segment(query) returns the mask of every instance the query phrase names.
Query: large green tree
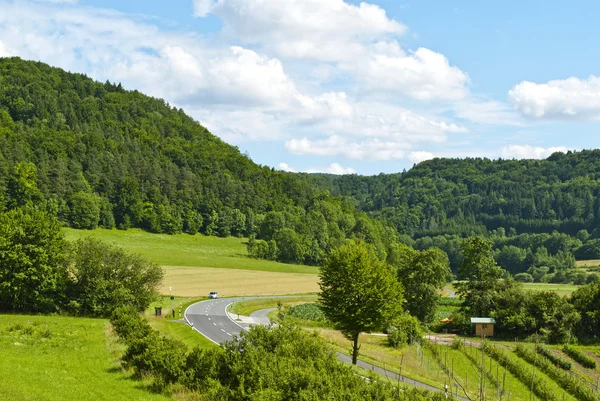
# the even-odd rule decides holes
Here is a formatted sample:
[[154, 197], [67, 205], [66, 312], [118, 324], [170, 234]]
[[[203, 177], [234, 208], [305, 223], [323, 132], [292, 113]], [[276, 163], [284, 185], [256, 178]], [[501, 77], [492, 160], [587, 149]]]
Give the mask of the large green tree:
[[57, 311], [63, 298], [67, 277], [64, 261], [67, 254], [67, 243], [62, 233], [60, 224], [57, 219], [40, 212], [27, 213], [20, 209], [16, 209], [0, 215], [0, 310], [23, 312], [52, 312]]
[[72, 312], [84, 315], [108, 317], [117, 307], [130, 306], [139, 312], [143, 311], [158, 295], [157, 288], [161, 281], [164, 273], [160, 267], [147, 261], [140, 256], [128, 254], [118, 247], [89, 238], [73, 243], [71, 255], [68, 262], [69, 268], [69, 282], [67, 294], [71, 301], [70, 306]]
[[324, 260], [320, 273], [320, 300], [325, 314], [343, 334], [347, 338], [353, 342], [352, 363], [356, 365], [359, 349], [358, 340], [361, 333], [379, 330], [394, 317], [402, 313], [402, 288], [393, 275], [390, 266], [378, 259], [373, 250], [366, 244], [358, 239], [346, 243], [330, 251]]
[[422, 252], [406, 250], [409, 257], [408, 262], [399, 264], [397, 271], [397, 277], [404, 287], [405, 307], [408, 313], [416, 317], [423, 322], [427, 323], [432, 321], [435, 315], [440, 298], [439, 291], [447, 281], [451, 273], [449, 266], [449, 261], [446, 253], [437, 248], [431, 248]]
[[493, 308], [494, 299], [497, 293], [502, 290], [502, 285], [501, 280], [504, 275], [505, 271], [496, 264], [493, 255], [492, 242], [488, 239], [477, 236], [465, 239], [461, 247], [463, 258], [459, 266], [458, 272], [458, 276], [461, 281], [458, 285], [458, 293], [463, 299], [462, 309], [467, 316], [476, 317], [488, 317]]

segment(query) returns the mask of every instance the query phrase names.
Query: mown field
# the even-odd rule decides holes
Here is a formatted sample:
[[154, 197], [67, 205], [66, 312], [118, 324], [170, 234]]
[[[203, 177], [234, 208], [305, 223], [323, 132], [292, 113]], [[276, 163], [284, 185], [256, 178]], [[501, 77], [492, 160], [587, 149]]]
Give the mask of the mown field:
[[118, 360], [122, 349], [112, 334], [107, 320], [50, 316], [0, 315], [0, 376], [0, 395], [2, 400], [29, 400], [62, 401], [66, 400], [91, 401], [103, 400], [112, 401], [124, 401], [135, 400], [146, 401], [170, 400], [170, 398], [149, 392], [141, 382], [132, 380], [121, 368]]

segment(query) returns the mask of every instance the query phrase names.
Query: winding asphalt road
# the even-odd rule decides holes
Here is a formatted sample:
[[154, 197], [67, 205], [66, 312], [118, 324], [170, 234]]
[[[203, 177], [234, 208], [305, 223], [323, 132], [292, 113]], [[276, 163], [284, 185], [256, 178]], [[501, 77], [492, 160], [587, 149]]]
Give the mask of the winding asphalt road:
[[[245, 298], [230, 298], [204, 301], [193, 304], [186, 309], [184, 313], [184, 320], [195, 330], [213, 342], [218, 344], [224, 341], [232, 340], [233, 335], [238, 335], [247, 328], [229, 318], [226, 311], [228, 306], [233, 303], [257, 297]], [[393, 380], [397, 381], [431, 391], [438, 392], [442, 392], [442, 390], [420, 382], [401, 376], [396, 373], [359, 360], [358, 365], [363, 368], [383, 375]], [[351, 358], [345, 354], [337, 353], [337, 356], [340, 361], [347, 363], [351, 363]], [[469, 399], [454, 395], [455, 399], [467, 401]], [[267, 311], [259, 311], [259, 316], [266, 315]]]
[[243, 298], [228, 298], [224, 299], [208, 300], [193, 304], [186, 309], [184, 313], [185, 320], [197, 331], [213, 342], [218, 344], [224, 341], [232, 340], [232, 335], [239, 335], [244, 328], [229, 318], [226, 312], [228, 305], [249, 298]]

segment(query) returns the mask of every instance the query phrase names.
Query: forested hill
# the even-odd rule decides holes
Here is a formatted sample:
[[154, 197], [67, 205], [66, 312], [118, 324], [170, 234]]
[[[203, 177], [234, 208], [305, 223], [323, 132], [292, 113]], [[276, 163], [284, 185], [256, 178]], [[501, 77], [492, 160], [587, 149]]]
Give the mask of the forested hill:
[[[314, 185], [335, 195], [349, 198], [356, 202], [357, 206], [371, 216], [394, 226], [405, 242], [420, 250], [436, 246], [444, 250], [449, 256], [453, 270], [457, 267], [461, 257], [459, 249], [462, 238], [477, 235], [489, 236], [494, 242], [496, 262], [514, 274], [528, 272], [526, 280], [566, 282], [574, 280], [575, 259], [600, 259], [600, 150], [587, 150], [579, 152], [555, 153], [545, 160], [494, 160], [479, 158], [455, 159], [434, 159], [420, 163], [407, 172], [366, 177], [353, 175], [341, 176], [320, 175], [311, 177]], [[584, 274], [578, 281], [587, 279]]]
[[599, 227], [600, 217], [600, 205], [598, 198], [600, 191], [600, 149], [580, 152], [556, 153], [545, 160], [494, 160], [478, 158], [458, 159], [434, 159], [420, 163], [407, 172], [368, 177], [354, 176], [328, 176], [314, 179], [320, 187], [329, 189], [331, 193], [354, 198], [359, 208], [385, 220], [392, 222], [399, 232], [415, 237], [446, 234], [474, 235], [501, 228], [508, 232], [515, 229], [517, 233], [551, 233], [555, 230], [575, 236], [583, 228], [591, 233]]
[[386, 255], [386, 247], [394, 241], [394, 235], [383, 235], [384, 227], [356, 210], [352, 203], [318, 192], [307, 176], [281, 172], [256, 164], [236, 148], [223, 142], [179, 109], [174, 108], [162, 100], [149, 97], [135, 91], [127, 91], [119, 84], [96, 82], [84, 75], [70, 73], [41, 63], [12, 58], [0, 58], [0, 211], [22, 207], [44, 211], [57, 216], [63, 223], [76, 228], [115, 227], [122, 229], [138, 227], [154, 232], [172, 233], [183, 232], [225, 236], [257, 236], [252, 249], [256, 256], [290, 262], [316, 264], [329, 246], [344, 238], [359, 236], [376, 245], [382, 255]]

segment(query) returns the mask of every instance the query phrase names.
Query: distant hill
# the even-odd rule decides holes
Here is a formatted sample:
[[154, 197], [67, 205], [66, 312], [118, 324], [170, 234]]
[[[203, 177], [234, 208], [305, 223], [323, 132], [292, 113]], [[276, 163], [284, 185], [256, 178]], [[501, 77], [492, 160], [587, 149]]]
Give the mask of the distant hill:
[[501, 228], [507, 231], [514, 229], [519, 233], [551, 233], [555, 230], [572, 235], [583, 229], [593, 232], [599, 228], [600, 218], [600, 150], [587, 150], [579, 152], [556, 153], [545, 160], [494, 160], [479, 158], [455, 159], [435, 159], [422, 162], [406, 172], [395, 174], [382, 174], [370, 177], [356, 176], [323, 176], [314, 180], [321, 189], [329, 189], [332, 194], [349, 197], [355, 200], [359, 208], [378, 218], [391, 222], [400, 232], [414, 237], [445, 234], [471, 235]]

